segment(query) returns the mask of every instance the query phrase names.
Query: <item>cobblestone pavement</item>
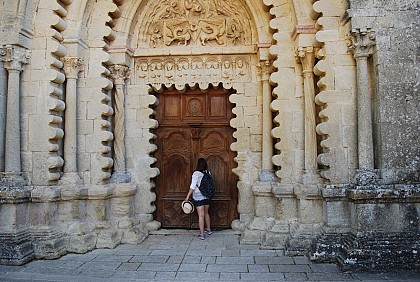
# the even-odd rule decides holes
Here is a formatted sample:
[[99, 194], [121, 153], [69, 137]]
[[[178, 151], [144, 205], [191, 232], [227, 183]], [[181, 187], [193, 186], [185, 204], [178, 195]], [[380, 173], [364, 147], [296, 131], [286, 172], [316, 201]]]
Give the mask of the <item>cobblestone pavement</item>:
[[385, 273], [343, 272], [334, 264], [316, 264], [311, 262], [305, 257], [290, 257], [284, 256], [282, 250], [262, 250], [256, 245], [239, 245], [239, 236], [231, 231], [215, 232], [204, 240], [199, 240], [195, 231], [181, 231], [177, 232], [169, 231], [162, 231], [148, 237], [142, 244], [136, 245], [123, 244], [113, 249], [102, 249], [94, 250], [85, 254], [68, 254], [56, 260], [35, 260], [23, 266], [10, 266], [0, 265], [0, 281], [150, 281], [290, 281], [420, 281], [420, 272], [416, 273], [404, 271], [400, 272], [393, 271]]

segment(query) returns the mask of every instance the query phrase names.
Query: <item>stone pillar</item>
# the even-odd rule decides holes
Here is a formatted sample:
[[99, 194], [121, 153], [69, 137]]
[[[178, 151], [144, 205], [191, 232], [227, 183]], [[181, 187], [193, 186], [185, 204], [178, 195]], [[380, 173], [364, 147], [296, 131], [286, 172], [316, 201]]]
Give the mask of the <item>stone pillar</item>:
[[262, 147], [262, 171], [260, 177], [262, 181], [270, 181], [273, 179], [274, 175], [272, 159], [274, 153], [273, 144], [273, 139], [271, 135], [271, 132], [273, 128], [273, 119], [271, 110], [272, 94], [270, 82], [270, 76], [273, 69], [272, 64], [269, 60], [260, 63], [261, 69], [262, 92], [263, 100], [263, 112], [262, 116], [263, 120]]
[[357, 69], [357, 107], [358, 139], [358, 166], [359, 170], [356, 174], [355, 179], [356, 184], [361, 185], [365, 185], [373, 183], [378, 178], [374, 170], [374, 158], [373, 143], [371, 97], [372, 96], [369, 84], [368, 63], [368, 57], [373, 54], [376, 39], [375, 32], [369, 29], [355, 29], [351, 31], [349, 49], [353, 54], [356, 61]]
[[314, 47], [299, 47], [297, 51], [297, 55], [302, 65], [302, 71], [304, 79], [304, 126], [305, 150], [304, 167], [305, 171], [303, 177], [303, 183], [314, 184], [320, 183], [321, 178], [319, 177], [317, 167], [317, 146], [316, 123], [315, 116], [316, 118], [315, 97], [315, 86], [313, 69], [315, 61]]
[[4, 57], [6, 53], [5, 49], [1, 48], [0, 49], [0, 172], [3, 172], [5, 167], [4, 168], [5, 162], [4, 164], [5, 150], [5, 133], [6, 111], [6, 101], [7, 81], [7, 73], [5, 69], [4, 68], [4, 62], [3, 64]]
[[20, 74], [23, 64], [29, 63], [29, 52], [22, 48], [14, 46], [7, 46], [4, 50], [4, 66], [8, 72], [8, 87], [7, 92], [6, 115], [5, 156], [5, 173], [15, 177], [21, 178], [21, 143], [20, 120]]
[[115, 65], [111, 67], [111, 75], [114, 80], [115, 88], [115, 102], [114, 106], [115, 110], [114, 145], [114, 172], [112, 177], [114, 181], [121, 182], [126, 182], [129, 180], [129, 176], [126, 170], [125, 145], [125, 81], [129, 78], [130, 74], [130, 70], [127, 66], [119, 65]]
[[64, 66], [63, 70], [66, 76], [66, 86], [65, 101], [66, 105], [65, 114], [65, 127], [64, 150], [64, 173], [62, 180], [72, 183], [77, 183], [80, 179], [78, 174], [77, 155], [77, 85], [78, 73], [80, 72], [80, 68], [82, 64], [82, 60], [75, 57], [67, 57], [62, 59]]

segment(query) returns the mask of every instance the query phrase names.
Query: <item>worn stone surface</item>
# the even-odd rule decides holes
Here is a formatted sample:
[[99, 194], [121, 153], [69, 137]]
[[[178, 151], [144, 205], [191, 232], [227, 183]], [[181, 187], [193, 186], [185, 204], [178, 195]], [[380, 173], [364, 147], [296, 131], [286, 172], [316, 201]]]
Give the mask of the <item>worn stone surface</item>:
[[379, 269], [394, 267], [416, 268], [418, 246], [420, 161], [419, 131], [420, 121], [418, 42], [418, 3], [412, 0], [398, 1], [319, 0], [315, 1], [251, 0], [194, 1], [108, 0], [88, 1], [84, 6], [78, 1], [58, 0], [2, 1], [0, 8], [0, 264], [23, 264], [35, 258], [56, 258], [68, 252], [85, 253], [96, 248], [113, 248], [122, 243], [141, 244], [150, 233], [160, 229], [161, 223], [153, 219], [156, 208], [156, 178], [159, 174], [154, 153], [158, 149], [153, 131], [160, 126], [155, 118], [155, 107], [159, 102], [153, 92], [168, 88], [183, 92], [188, 86], [207, 90], [210, 86], [234, 89], [228, 100], [233, 104], [234, 118], [230, 121], [235, 141], [230, 147], [236, 154], [234, 172], [238, 177], [238, 218], [232, 222], [232, 228], [241, 233], [242, 243], [258, 244], [267, 249], [283, 249], [290, 255], [311, 253], [316, 261], [335, 261], [343, 268]]

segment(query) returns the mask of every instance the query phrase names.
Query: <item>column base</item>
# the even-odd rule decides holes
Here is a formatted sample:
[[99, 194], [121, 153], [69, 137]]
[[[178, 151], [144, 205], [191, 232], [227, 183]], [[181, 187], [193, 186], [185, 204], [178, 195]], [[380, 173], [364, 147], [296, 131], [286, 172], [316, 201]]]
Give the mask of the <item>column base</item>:
[[365, 186], [377, 184], [379, 178], [375, 170], [363, 169], [359, 169], [361, 170], [357, 170], [354, 180], [355, 184], [359, 186]]
[[60, 183], [64, 185], [69, 184], [81, 184], [82, 181], [78, 173], [74, 172], [67, 172], [61, 177], [60, 182]]
[[320, 184], [322, 183], [322, 179], [318, 173], [314, 170], [305, 170], [304, 175], [303, 173], [302, 180], [303, 184]]
[[131, 174], [127, 171], [117, 171], [119, 172], [114, 172], [111, 177], [112, 182], [115, 183], [127, 183], [131, 181]]
[[278, 179], [276, 175], [274, 170], [264, 170], [264, 169], [260, 171], [259, 176], [259, 180], [262, 182], [278, 182]]
[[23, 177], [21, 172], [1, 172], [0, 175], [0, 189], [5, 189], [22, 188], [27, 184], [24, 178]]

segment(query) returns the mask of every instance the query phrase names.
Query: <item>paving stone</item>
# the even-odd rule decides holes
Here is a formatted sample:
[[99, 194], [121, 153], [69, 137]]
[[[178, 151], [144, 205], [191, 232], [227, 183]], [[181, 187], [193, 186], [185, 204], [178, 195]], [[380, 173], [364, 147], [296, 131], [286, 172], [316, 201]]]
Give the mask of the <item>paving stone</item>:
[[178, 270], [178, 272], [192, 272], [194, 271], [198, 273], [198, 274], [203, 273], [207, 270], [206, 269], [207, 265], [203, 264], [181, 264]]
[[117, 278], [134, 279], [154, 279], [156, 276], [156, 272], [150, 271], [117, 271], [113, 277]]
[[208, 256], [206, 257], [202, 257], [201, 259], [201, 263], [204, 264], [215, 264], [216, 260], [217, 257], [215, 256]]
[[308, 279], [308, 277], [306, 273], [284, 273], [285, 279], [288, 281], [307, 281]]
[[141, 264], [142, 263], [122, 263], [118, 269], [116, 270], [119, 271], [134, 271], [138, 269]]
[[269, 272], [269, 268], [268, 265], [264, 265], [258, 264], [260, 265], [251, 264], [253, 265], [248, 265], [248, 269], [250, 273], [253, 272], [267, 272], [267, 273]]
[[286, 280], [283, 274], [281, 273], [241, 273], [241, 280], [252, 281], [284, 281]]
[[254, 257], [234, 257], [236, 258], [230, 257], [217, 257], [216, 260], [216, 264], [231, 264], [229, 265], [238, 264], [254, 264]]
[[131, 260], [133, 256], [124, 255], [124, 256], [112, 254], [110, 255], [100, 255], [93, 259], [92, 261], [102, 261], [107, 262], [105, 261], [120, 262], [127, 262]]
[[143, 271], [178, 271], [180, 264], [173, 264], [155, 263], [142, 263], [138, 270]]
[[238, 250], [222, 250], [222, 256], [225, 257], [236, 257], [240, 255], [240, 251]]
[[116, 270], [121, 264], [121, 262], [93, 262], [89, 261], [91, 262], [87, 262], [80, 267], [80, 269], [90, 269], [107, 270]]
[[94, 268], [90, 268], [88, 269], [84, 269], [79, 273], [82, 275], [86, 276], [101, 277], [108, 278], [114, 276], [115, 272], [113, 269], [102, 269]]
[[248, 272], [248, 270], [247, 265], [239, 264], [240, 265], [235, 265], [229, 264], [231, 265], [225, 264], [216, 264], [212, 265], [207, 265], [207, 272]]
[[202, 281], [210, 281], [219, 280], [219, 273], [211, 273], [205, 272], [207, 273], [201, 273], [197, 274], [196, 272], [178, 272], [176, 275], [176, 280], [183, 280]]
[[230, 281], [228, 280], [235, 281], [239, 281], [240, 279], [240, 273], [236, 273], [230, 272], [228, 273], [220, 273], [220, 280], [223, 281]]
[[300, 257], [292, 257], [293, 260], [295, 264], [309, 264], [311, 263], [307, 257], [302, 256]]
[[281, 264], [294, 265], [294, 262], [292, 258], [290, 257], [255, 257], [255, 263], [258, 264]]
[[240, 253], [241, 256], [253, 256], [258, 257], [256, 256], [267, 257], [277, 257], [277, 252], [273, 250], [241, 250]]
[[161, 263], [166, 263], [169, 258], [169, 256], [159, 255], [152, 255], [148, 256], [133, 256], [130, 260], [130, 262], [144, 262]]
[[270, 264], [269, 266], [270, 272], [306, 272], [304, 273], [311, 272], [311, 271], [310, 267], [307, 265], [284, 265], [274, 264]]
[[345, 273], [311, 273], [309, 274], [308, 275], [308, 279], [311, 281], [343, 281], [354, 280], [354, 279], [351, 274]]

